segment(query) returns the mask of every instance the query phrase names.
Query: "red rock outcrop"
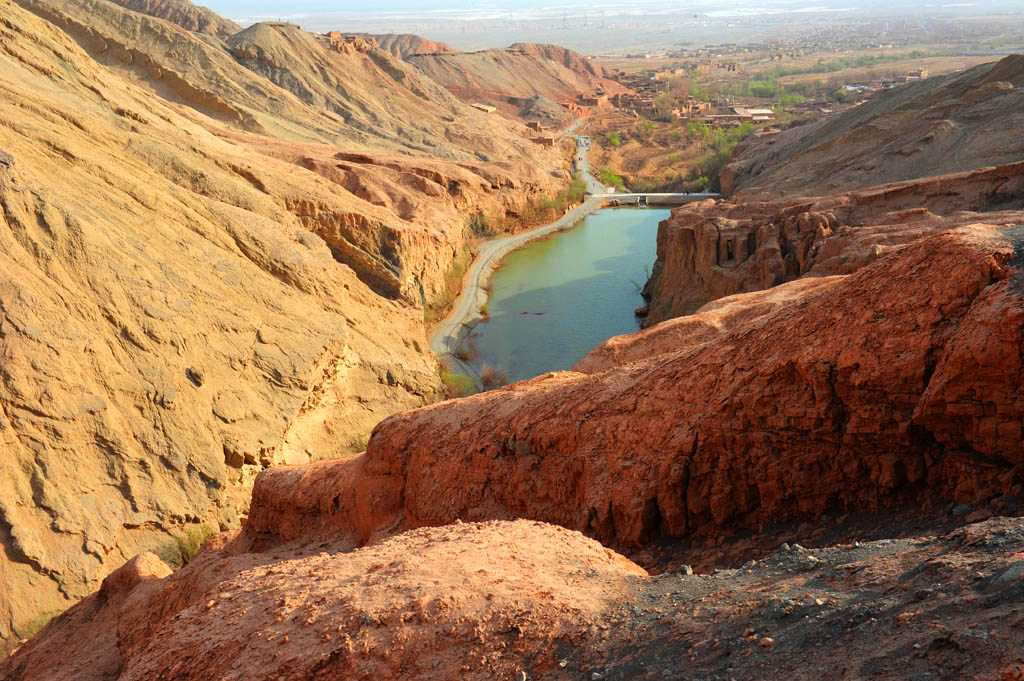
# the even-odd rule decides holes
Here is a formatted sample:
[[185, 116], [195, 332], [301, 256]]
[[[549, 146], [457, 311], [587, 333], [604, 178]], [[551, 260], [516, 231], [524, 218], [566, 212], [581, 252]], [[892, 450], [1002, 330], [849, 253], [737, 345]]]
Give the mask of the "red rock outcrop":
[[457, 49], [445, 43], [432, 41], [417, 35], [409, 34], [393, 34], [354, 34], [374, 39], [381, 48], [396, 57], [403, 60], [411, 55], [425, 53], [457, 53]]
[[[249, 518], [248, 531], [266, 541], [288, 540], [313, 517], [328, 531], [345, 531], [357, 544], [401, 528], [468, 520], [525, 517], [576, 528], [615, 546], [639, 547], [659, 536], [716, 536], [773, 522], [815, 518], [827, 509], [874, 509], [945, 498], [967, 503], [1001, 493], [1021, 479], [1024, 366], [1020, 354], [1024, 298], [1014, 249], [1021, 250], [1021, 229], [972, 224], [920, 239], [849, 275], [792, 283], [779, 292], [783, 305], [762, 294], [752, 298], [753, 312], [745, 317], [727, 305], [668, 323], [679, 327], [677, 349], [666, 349], [663, 332], [655, 328], [635, 337], [637, 345], [655, 337], [658, 355], [588, 375], [568, 372], [550, 374], [489, 393], [392, 416], [376, 428], [364, 456], [347, 462], [268, 471], [257, 484], [253, 497], [276, 499]], [[722, 328], [690, 340], [685, 331]]]
[[656, 262], [644, 292], [651, 301], [646, 326], [692, 312], [710, 300], [738, 293], [762, 290], [802, 276], [824, 276], [849, 273], [874, 261], [882, 254], [921, 237], [973, 222], [1010, 225], [1024, 222], [1024, 163], [1015, 164], [868, 188], [834, 196], [777, 198], [747, 193], [722, 201], [710, 200], [683, 205], [659, 226]]
[[715, 574], [665, 573], [649, 579], [635, 565], [573, 532], [525, 521], [470, 524], [418, 530], [351, 553], [313, 538], [259, 552], [245, 551], [243, 538], [216, 537], [188, 567], [173, 574], [151, 553], [137, 557], [105, 580], [102, 589], [50, 623], [40, 634], [0, 663], [0, 678], [16, 681], [141, 681], [240, 678], [255, 681], [400, 678], [415, 681], [602, 678], [659, 680], [681, 674], [691, 677], [773, 678], [781, 672], [798, 681], [863, 677], [898, 680], [938, 670], [943, 677], [1011, 681], [1023, 673], [1021, 641], [1011, 633], [1022, 626], [1019, 580], [1024, 569], [1024, 526], [1018, 518], [1000, 518], [953, 529], [941, 524], [871, 542], [841, 518], [835, 529], [862, 539], [830, 547], [793, 545], [766, 552], [738, 568], [713, 570]]
[[529, 521], [457, 525], [413, 531], [349, 553], [335, 542], [310, 540], [257, 553], [242, 551], [246, 538], [217, 537], [190, 565], [163, 580], [170, 572], [153, 554], [143, 554], [109, 576], [100, 591], [77, 604], [0, 665], [0, 677], [7, 679], [61, 681], [205, 679], [237, 678], [286, 681], [335, 678], [376, 679], [514, 678], [524, 668], [532, 679], [559, 672], [559, 658], [577, 647], [591, 648], [608, 635], [607, 613], [647, 574], [636, 565], [575, 532]]
[[579, 53], [559, 45], [530, 43], [514, 43], [507, 49], [520, 51], [558, 63], [572, 71], [582, 74], [604, 79], [612, 76], [604, 67]]

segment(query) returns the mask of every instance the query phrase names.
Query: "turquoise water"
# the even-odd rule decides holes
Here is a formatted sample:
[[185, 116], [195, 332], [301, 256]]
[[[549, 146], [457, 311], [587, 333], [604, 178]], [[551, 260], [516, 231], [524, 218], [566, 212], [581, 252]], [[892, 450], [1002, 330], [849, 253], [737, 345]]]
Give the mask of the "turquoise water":
[[533, 377], [548, 371], [570, 369], [579, 359], [605, 339], [639, 329], [633, 310], [645, 303], [637, 286], [642, 286], [655, 259], [657, 226], [671, 211], [665, 208], [618, 208], [599, 211], [574, 228], [530, 244], [506, 256], [491, 281], [492, 293], [488, 302], [489, 320], [477, 326], [470, 338], [474, 366], [479, 370], [486, 365], [502, 369], [512, 381]]

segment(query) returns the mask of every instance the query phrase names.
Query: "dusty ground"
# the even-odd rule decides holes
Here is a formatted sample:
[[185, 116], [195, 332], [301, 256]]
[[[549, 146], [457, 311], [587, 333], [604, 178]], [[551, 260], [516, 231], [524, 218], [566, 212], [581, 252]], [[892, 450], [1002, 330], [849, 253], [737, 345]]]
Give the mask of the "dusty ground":
[[791, 543], [762, 558], [710, 574], [664, 573], [649, 580], [609, 617], [617, 636], [605, 653], [605, 664], [591, 662], [587, 669], [610, 681], [630, 679], [846, 679], [881, 678], [935, 681], [942, 679], [1019, 679], [1024, 671], [1024, 649], [1020, 644], [1024, 618], [1024, 525], [1019, 518], [1000, 518], [941, 533], [841, 544], [822, 549]]

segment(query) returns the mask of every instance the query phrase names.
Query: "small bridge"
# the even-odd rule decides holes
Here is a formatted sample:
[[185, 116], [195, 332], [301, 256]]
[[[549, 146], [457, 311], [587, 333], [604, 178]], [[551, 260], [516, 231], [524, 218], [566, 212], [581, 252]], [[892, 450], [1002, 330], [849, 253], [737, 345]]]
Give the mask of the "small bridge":
[[709, 199], [722, 199], [723, 195], [716, 193], [611, 193], [609, 194], [595, 194], [596, 197], [604, 198], [607, 205], [616, 206], [636, 205], [640, 206], [651, 205], [681, 205], [687, 203]]

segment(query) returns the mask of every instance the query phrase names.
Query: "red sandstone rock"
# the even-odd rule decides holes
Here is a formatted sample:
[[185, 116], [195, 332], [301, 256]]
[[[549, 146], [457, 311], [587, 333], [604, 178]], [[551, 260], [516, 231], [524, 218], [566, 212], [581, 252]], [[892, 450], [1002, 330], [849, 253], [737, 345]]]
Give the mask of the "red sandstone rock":
[[529, 669], [531, 679], [557, 669], [558, 651], [593, 647], [602, 637], [605, 614], [647, 574], [633, 563], [575, 532], [525, 521], [509, 523], [466, 524], [412, 531], [374, 546], [348, 552], [344, 545], [307, 536], [290, 546], [261, 553], [246, 553], [226, 535], [218, 538], [189, 565], [165, 580], [169, 570], [152, 555], [142, 555], [108, 578], [102, 590], [70, 609], [0, 666], [0, 679], [57, 681], [227, 679], [294, 681], [317, 679], [478, 679], [511, 678], [520, 669]]
[[652, 300], [646, 326], [693, 312], [707, 302], [728, 295], [766, 289], [799, 277], [847, 274], [875, 261], [880, 255], [925, 236], [975, 222], [1006, 225], [1024, 223], [1024, 162], [998, 167], [872, 187], [834, 196], [777, 198], [747, 193], [724, 201], [701, 201], [679, 207], [658, 227], [657, 260], [644, 294]]

